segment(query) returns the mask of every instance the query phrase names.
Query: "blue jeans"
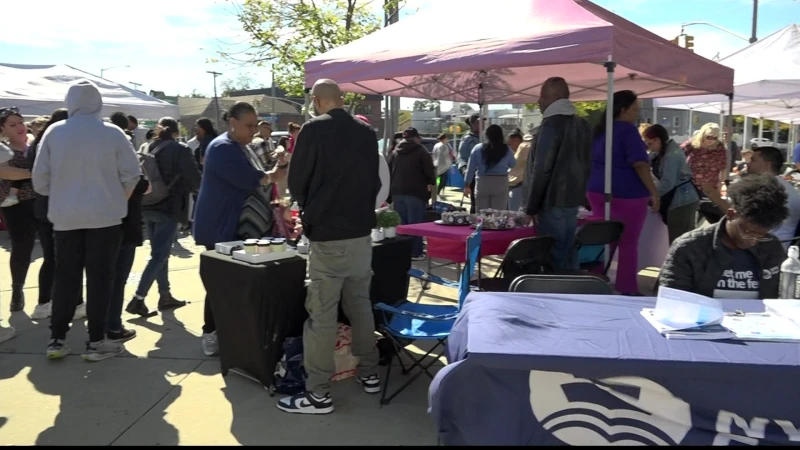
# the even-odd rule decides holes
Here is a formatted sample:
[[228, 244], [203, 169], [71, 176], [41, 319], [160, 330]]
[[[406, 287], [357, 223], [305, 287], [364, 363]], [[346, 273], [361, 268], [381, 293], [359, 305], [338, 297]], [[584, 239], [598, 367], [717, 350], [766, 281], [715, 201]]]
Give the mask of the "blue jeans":
[[168, 276], [168, 263], [172, 245], [175, 240], [178, 224], [174, 219], [165, 213], [153, 211], [144, 211], [143, 216], [151, 247], [151, 258], [143, 272], [136, 293], [138, 297], [145, 298], [155, 280], [157, 282], [160, 293], [170, 292], [170, 288]]
[[106, 323], [106, 332], [118, 332], [122, 330], [121, 316], [123, 307], [125, 286], [134, 262], [136, 249], [136, 245], [127, 244], [123, 244], [119, 251], [116, 263], [114, 285], [112, 293], [111, 301], [109, 305]]
[[509, 193], [508, 209], [512, 211], [519, 211], [522, 205], [522, 199], [523, 189], [524, 189], [522, 184], [516, 187], [510, 188]]
[[[392, 195], [394, 210], [401, 216], [402, 224], [406, 225], [420, 223], [424, 222], [426, 211], [426, 203], [418, 197], [405, 195]], [[412, 241], [412, 257], [419, 257], [424, 253], [423, 248], [423, 242], [422, 237], [411, 237]]]
[[541, 236], [552, 236], [555, 240], [555, 244], [553, 248], [553, 257], [556, 270], [573, 270], [577, 271], [579, 268], [577, 254], [571, 251], [575, 233], [577, 228], [577, 222], [578, 208], [565, 208], [555, 207], [550, 209], [542, 211], [537, 215], [538, 221], [537, 234]]

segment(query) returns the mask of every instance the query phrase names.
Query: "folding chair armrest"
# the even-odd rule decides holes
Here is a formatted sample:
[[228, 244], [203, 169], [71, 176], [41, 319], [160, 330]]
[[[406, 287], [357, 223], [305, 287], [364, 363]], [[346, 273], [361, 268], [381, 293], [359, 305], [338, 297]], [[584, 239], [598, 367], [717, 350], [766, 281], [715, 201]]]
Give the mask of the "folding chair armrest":
[[791, 243], [800, 240], [800, 236], [794, 236], [794, 237], [784, 240], [779, 241], [782, 243]]
[[426, 272], [420, 269], [412, 267], [408, 273], [410, 277], [416, 278], [424, 282], [429, 282], [443, 286], [448, 287], [458, 287], [458, 283]]
[[398, 314], [422, 320], [439, 321], [446, 321], [455, 319], [458, 315], [457, 313], [441, 315], [432, 315], [408, 311], [403, 310], [383, 303], [374, 304], [374, 309], [390, 314]]

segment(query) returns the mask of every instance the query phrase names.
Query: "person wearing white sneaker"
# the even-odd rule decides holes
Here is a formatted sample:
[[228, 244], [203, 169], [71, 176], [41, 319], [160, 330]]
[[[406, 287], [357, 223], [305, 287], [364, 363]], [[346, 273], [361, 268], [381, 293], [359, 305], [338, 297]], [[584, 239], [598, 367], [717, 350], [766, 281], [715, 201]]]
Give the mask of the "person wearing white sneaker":
[[[326, 414], [334, 411], [330, 390], [330, 379], [335, 370], [332, 348], [336, 341], [338, 307], [340, 303], [352, 325], [352, 354], [358, 357], [358, 380], [367, 392], [374, 393], [381, 389], [377, 373], [379, 356], [375, 343], [375, 322], [369, 297], [372, 255], [371, 229], [375, 227], [375, 203], [382, 184], [379, 175], [379, 156], [376, 135], [370, 126], [355, 118], [344, 110], [342, 93], [335, 81], [325, 79], [315, 82], [312, 93], [314, 109], [319, 115], [304, 124], [296, 140], [288, 182], [291, 193], [301, 207], [301, 221], [310, 244], [309, 261], [310, 282], [305, 303], [309, 316], [304, 325], [303, 336], [304, 366], [308, 375], [305, 385], [306, 393], [281, 399], [276, 406], [283, 412], [300, 414]], [[427, 160], [433, 170], [432, 162], [426, 153]]]
[[65, 343], [66, 336], [76, 312], [76, 300], [81, 295], [84, 269], [87, 283], [86, 312], [88, 323], [89, 340], [84, 357], [87, 361], [99, 361], [120, 354], [124, 349], [122, 345], [106, 340], [106, 321], [113, 288], [115, 266], [122, 238], [121, 220], [127, 215], [127, 203], [142, 175], [140, 165], [133, 147], [121, 129], [111, 124], [105, 124], [101, 118], [103, 103], [98, 87], [90, 80], [78, 80], [69, 87], [66, 99], [69, 116], [67, 120], [52, 125], [40, 143], [32, 172], [33, 186], [38, 195], [49, 196], [48, 218], [53, 225], [55, 242], [55, 284], [52, 301], [51, 340], [47, 349], [47, 358], [58, 359], [70, 352]]

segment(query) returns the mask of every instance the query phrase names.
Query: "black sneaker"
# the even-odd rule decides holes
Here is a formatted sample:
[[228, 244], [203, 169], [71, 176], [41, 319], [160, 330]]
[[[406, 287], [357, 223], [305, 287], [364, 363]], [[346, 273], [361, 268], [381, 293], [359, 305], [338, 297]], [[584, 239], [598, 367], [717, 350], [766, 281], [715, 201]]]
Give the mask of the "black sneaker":
[[334, 406], [329, 392], [323, 396], [319, 396], [309, 392], [307, 392], [290, 397], [286, 397], [280, 400], [277, 404], [277, 408], [284, 412], [298, 414], [328, 414], [334, 412]]
[[357, 383], [362, 385], [365, 392], [371, 394], [380, 393], [381, 389], [379, 376], [376, 374], [366, 377], [357, 376], [356, 379]]
[[134, 297], [128, 304], [126, 307], [126, 312], [143, 317], [151, 317], [158, 314], [156, 312], [150, 313], [148, 309], [145, 305], [144, 300]]
[[129, 330], [122, 327], [121, 331], [109, 331], [106, 335], [108, 340], [118, 343], [123, 343], [131, 340], [135, 338], [137, 334], [135, 330]]

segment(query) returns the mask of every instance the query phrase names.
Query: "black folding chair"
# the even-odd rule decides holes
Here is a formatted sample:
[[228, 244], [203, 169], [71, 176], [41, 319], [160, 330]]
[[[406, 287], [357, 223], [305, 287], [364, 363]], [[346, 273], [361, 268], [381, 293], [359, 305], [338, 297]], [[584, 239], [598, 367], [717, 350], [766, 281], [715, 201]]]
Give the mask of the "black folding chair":
[[559, 275], [546, 274], [542, 275], [523, 275], [514, 280], [510, 288], [510, 292], [516, 292], [550, 294], [602, 295], [613, 295], [613, 290], [605, 281], [598, 277], [590, 275]]
[[[493, 292], [507, 292], [512, 282], [519, 276], [529, 274], [544, 274], [553, 272], [552, 255], [552, 249], [555, 244], [555, 238], [548, 236], [538, 236], [536, 237], [524, 238], [513, 241], [508, 248], [502, 262], [493, 278], [482, 279], [479, 286], [481, 290]], [[476, 285], [475, 280], [471, 284]]]
[[[596, 221], [588, 222], [580, 226], [576, 232], [573, 251], [578, 252], [585, 247], [604, 247], [604, 246], [618, 243], [624, 230], [624, 226], [623, 222], [610, 220], [611, 221]], [[603, 268], [602, 273], [604, 277], [607, 274], [617, 248], [613, 248], [606, 264], [603, 259], [603, 251], [599, 251], [597, 259], [590, 262], [582, 263], [580, 266], [581, 271], [594, 271], [599, 267]]]

